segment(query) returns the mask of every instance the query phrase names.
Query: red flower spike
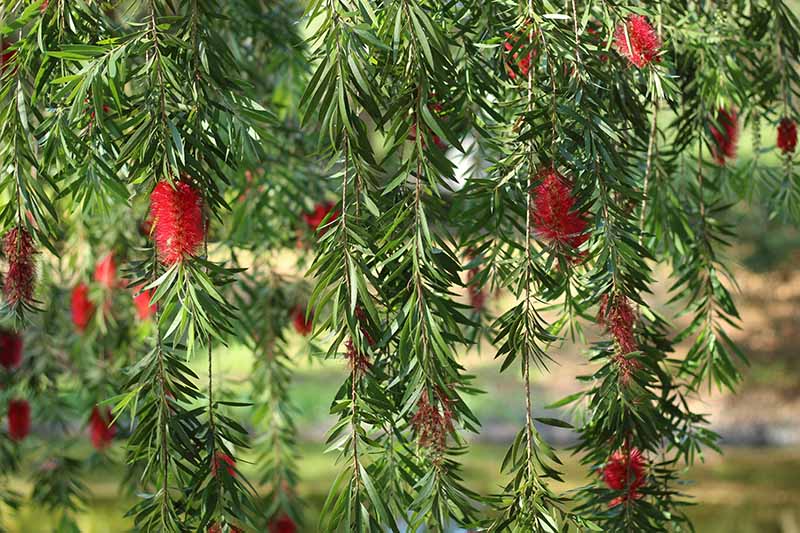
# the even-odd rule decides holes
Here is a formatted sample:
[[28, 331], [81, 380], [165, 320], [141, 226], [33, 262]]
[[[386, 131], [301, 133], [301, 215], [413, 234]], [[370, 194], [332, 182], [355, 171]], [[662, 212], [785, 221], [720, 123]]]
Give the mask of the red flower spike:
[[224, 463], [227, 472], [229, 476], [234, 477], [236, 476], [236, 461], [230, 456], [221, 451], [216, 451], [212, 459], [211, 470], [212, 476], [216, 477], [217, 476], [220, 463]]
[[449, 405], [449, 400], [438, 395], [439, 400], [442, 405], [440, 409], [431, 403], [427, 393], [423, 393], [418, 402], [417, 411], [412, 418], [410, 422], [417, 436], [419, 446], [425, 448], [431, 448], [438, 451], [445, 449], [447, 434], [453, 429], [452, 422], [452, 412]]
[[715, 142], [711, 144], [711, 151], [713, 159], [720, 165], [724, 165], [727, 160], [731, 160], [736, 158], [737, 146], [739, 133], [738, 116], [735, 109], [728, 109], [720, 107], [716, 119], [716, 123], [722, 127], [723, 131], [719, 130], [716, 125], [713, 124], [709, 127]]
[[89, 291], [88, 286], [84, 283], [80, 283], [73, 289], [71, 297], [71, 315], [73, 323], [79, 332], [84, 332], [86, 329], [95, 311], [95, 305], [89, 298]]
[[358, 376], [359, 375], [364, 375], [370, 366], [370, 361], [366, 354], [357, 351], [353, 342], [349, 337], [345, 343], [346, 350], [345, 355], [348, 360], [351, 371]]
[[609, 306], [609, 295], [603, 295], [600, 306], [597, 319], [598, 324], [607, 328], [617, 342], [620, 348], [621, 356], [639, 350], [634, 335], [634, 327], [636, 320], [635, 313], [629, 301], [625, 296], [619, 295], [615, 297], [611, 306]]
[[23, 340], [22, 336], [11, 331], [0, 329], [0, 364], [7, 371], [11, 371], [21, 366], [22, 358]]
[[296, 533], [297, 529], [297, 526], [293, 520], [287, 515], [282, 516], [273, 520], [269, 524], [269, 533]]
[[467, 274], [467, 287], [470, 303], [474, 310], [481, 311], [484, 309], [487, 298], [486, 291], [476, 283], [474, 281], [480, 272], [479, 266], [469, 270]]
[[[444, 151], [447, 149], [448, 145], [436, 134], [431, 135], [434, 144], [439, 150]], [[433, 102], [428, 105], [429, 108], [433, 115], [438, 117], [442, 114], [443, 108], [441, 104]], [[416, 140], [418, 127], [416, 121], [411, 125], [407, 138], [412, 141]], [[424, 136], [421, 141], [423, 148], [427, 145]], [[436, 95], [431, 94], [431, 98]], [[422, 128], [427, 128], [424, 124]], [[421, 119], [417, 118], [417, 122]]]
[[[518, 71], [522, 77], [527, 77], [531, 67], [532, 58], [535, 57], [535, 50], [525, 55], [526, 56], [519, 60], [519, 52], [516, 52], [511, 55], [511, 62], [507, 61], [505, 65], [507, 74], [511, 80], [516, 80]], [[506, 52], [510, 54], [514, 49], [518, 47], [517, 43], [519, 39], [518, 36], [505, 31], [506, 40], [503, 45]], [[527, 45], [522, 45], [523, 49]], [[528, 36], [526, 35], [526, 41]]]
[[312, 332], [313, 328], [313, 312], [308, 314], [308, 318], [306, 318], [307, 312], [306, 308], [298, 305], [292, 310], [291, 316], [295, 330], [301, 335], [306, 336]]
[[8, 269], [3, 286], [3, 293], [8, 304], [13, 307], [21, 303], [32, 303], [35, 285], [36, 275], [35, 254], [37, 253], [32, 236], [24, 228], [14, 227], [3, 237], [3, 251], [8, 262]]
[[116, 287], [117, 283], [117, 270], [114, 258], [113, 253], [109, 253], [101, 260], [96, 264], [94, 275], [94, 280], [103, 286], [107, 289], [112, 289]]
[[32, 257], [37, 253], [32, 236], [23, 228], [19, 227], [15, 227], [6, 234], [3, 239], [3, 251], [9, 263], [13, 263], [32, 260]]
[[777, 147], [785, 154], [794, 152], [797, 144], [797, 125], [795, 121], [787, 117], [781, 119], [778, 127], [777, 138]]
[[313, 213], [303, 213], [303, 218], [308, 225], [313, 231], [317, 231], [325, 218], [332, 210], [333, 212], [326, 225], [320, 232], [323, 235], [326, 230], [328, 225], [337, 219], [339, 215], [339, 211], [334, 211], [335, 205], [333, 202], [324, 202], [315, 204]]
[[16, 55], [16, 50], [8, 50], [14, 44], [10, 42], [3, 42], [0, 51], [0, 76], [4, 75], [7, 69], [7, 65], [13, 62]]
[[371, 347], [375, 345], [375, 340], [370, 333], [367, 326], [368, 322], [367, 314], [361, 306], [357, 306], [355, 310], [355, 316], [359, 323], [361, 333], [368, 344]]
[[537, 236], [542, 239], [558, 246], [567, 247], [573, 250], [578, 248], [588, 239], [586, 215], [575, 210], [575, 200], [572, 194], [572, 188], [568, 181], [553, 168], [547, 168], [540, 171], [535, 178], [541, 183], [534, 189], [533, 216], [533, 223]]
[[27, 400], [23, 400], [11, 399], [8, 404], [8, 433], [11, 440], [19, 442], [26, 438], [30, 431], [30, 406]]
[[199, 192], [189, 184], [185, 182], [178, 182], [173, 185], [166, 181], [161, 181], [156, 186], [151, 194], [150, 201], [150, 215], [152, 219], [154, 239], [159, 258], [164, 265], [172, 265], [182, 261], [188, 256], [196, 254], [205, 237], [205, 230], [203, 226], [202, 198]]
[[108, 447], [116, 435], [117, 430], [115, 424], [111, 421], [113, 420], [111, 410], [107, 407], [102, 413], [99, 407], [95, 406], [91, 413], [89, 421], [90, 436], [92, 445], [96, 450], [101, 451]]
[[624, 491], [624, 494], [611, 501], [608, 506], [612, 507], [629, 500], [639, 499], [642, 495], [637, 491], [644, 485], [646, 476], [645, 467], [645, 461], [640, 451], [635, 448], [628, 453], [617, 451], [611, 456], [602, 471], [602, 476], [605, 483], [611, 490]]
[[614, 33], [614, 45], [620, 55], [626, 58], [634, 65], [640, 69], [653, 62], [659, 60], [658, 55], [661, 46], [661, 42], [655, 30], [645, 17], [640, 15], [631, 15], [626, 22], [618, 25]]
[[140, 320], [147, 320], [156, 314], [157, 307], [152, 301], [153, 290], [145, 289], [140, 292], [140, 288], [134, 289], [134, 298], [133, 298], [136, 309], [137, 315]]

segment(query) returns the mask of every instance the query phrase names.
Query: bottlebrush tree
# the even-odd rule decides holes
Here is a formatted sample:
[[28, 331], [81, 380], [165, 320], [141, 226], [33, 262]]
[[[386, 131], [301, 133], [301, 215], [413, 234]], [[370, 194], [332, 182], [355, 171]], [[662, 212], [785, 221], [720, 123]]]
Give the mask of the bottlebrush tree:
[[[0, 5], [2, 47], [0, 97], [0, 227], [2, 234], [2, 404], [7, 422], [0, 444], [4, 484], [14, 475], [34, 479], [31, 495], [0, 489], [5, 504], [17, 507], [25, 498], [60, 515], [59, 530], [71, 532], [89, 491], [80, 476], [106, 460], [125, 464], [132, 527], [141, 531], [445, 531], [455, 526], [492, 531], [673, 531], [689, 529], [679, 475], [718, 440], [703, 414], [690, 411], [690, 401], [708, 386], [735, 389], [743, 357], [728, 335], [738, 322], [725, 255], [734, 239], [731, 210], [740, 201], [767, 208], [770, 216], [800, 222], [800, 177], [795, 166], [800, 21], [783, 0], [692, 2], [358, 0], [3, 1]], [[306, 514], [298, 479], [290, 335], [303, 335], [320, 356], [343, 361], [342, 385], [331, 402], [330, 448], [338, 451], [340, 469], [318, 521]], [[491, 341], [502, 371], [519, 371], [522, 427], [498, 467], [508, 481], [499, 494], [476, 494], [462, 480], [461, 461], [481, 423], [465, 401], [482, 387], [458, 360], [482, 338]], [[591, 371], [578, 379], [584, 388], [551, 407], [570, 407], [573, 419], [535, 418], [531, 370], [546, 371], [564, 339], [584, 344], [587, 325], [602, 331], [602, 339], [585, 346]], [[590, 483], [568, 493], [556, 492], [559, 458], [537, 431], [535, 422], [573, 428]], [[214, 352], [234, 343], [254, 353], [248, 391], [232, 390], [214, 366]], [[671, 282], [672, 310], [691, 319], [679, 322], [655, 309], [649, 290], [662, 274]], [[508, 310], [489, 304], [498, 289], [513, 295]], [[743, 142], [752, 143], [752, 159], [737, 161]], [[285, 250], [298, 262], [286, 269]], [[203, 359], [203, 377], [191, 370]]]

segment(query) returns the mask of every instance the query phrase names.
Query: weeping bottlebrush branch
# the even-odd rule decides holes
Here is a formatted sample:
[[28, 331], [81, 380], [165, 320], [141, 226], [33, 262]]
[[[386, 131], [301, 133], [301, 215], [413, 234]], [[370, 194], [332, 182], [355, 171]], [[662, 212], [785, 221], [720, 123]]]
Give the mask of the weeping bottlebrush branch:
[[24, 322], [25, 313], [37, 309], [34, 294], [36, 286], [36, 252], [40, 244], [52, 250], [54, 227], [57, 216], [51, 196], [57, 189], [56, 180], [42, 170], [35, 130], [39, 124], [41, 116], [36, 109], [35, 100], [37, 93], [34, 77], [41, 59], [35, 35], [41, 23], [37, 1], [24, 9], [19, 6], [8, 10], [3, 6], [4, 21], [8, 21], [0, 34], [2, 57], [0, 65], [0, 158], [4, 162], [0, 176], [0, 189], [7, 191], [3, 196], [4, 202], [0, 207], [0, 230], [4, 243], [3, 253], [7, 263], [2, 286], [3, 298], [2, 315], [13, 315], [21, 326]]
[[405, 1], [392, 3], [384, 16], [392, 22], [383, 41], [392, 41], [384, 82], [398, 97], [398, 105], [382, 118], [391, 133], [391, 142], [397, 151], [396, 169], [384, 189], [384, 195], [391, 193], [396, 202], [392, 210], [383, 214], [382, 227], [388, 229], [380, 241], [392, 249], [393, 305], [389, 310], [389, 319], [397, 328], [397, 356], [405, 378], [402, 414], [417, 442], [415, 462], [423, 477], [412, 476], [409, 528], [415, 529], [424, 525], [430, 531], [440, 531], [454, 524], [468, 525], [475, 522], [477, 496], [462, 484], [455, 455], [466, 449], [457, 427], [475, 430], [477, 422], [461, 395], [474, 392], [455, 355], [454, 346], [465, 341], [458, 325], [464, 321], [461, 308], [450, 297], [451, 288], [461, 284], [458, 274], [459, 268], [448, 232], [439, 226], [447, 207], [444, 195], [453, 179], [453, 167], [443, 153], [449, 145], [463, 152], [460, 142], [447, 122], [450, 96], [455, 91], [448, 73], [453, 63], [445, 32], [447, 22], [437, 8], [426, 2]]
[[[561, 475], [556, 466], [560, 461], [552, 449], [541, 438], [534, 426], [531, 398], [530, 367], [532, 363], [545, 370], [550, 357], [544, 350], [556, 340], [538, 310], [537, 285], [548, 279], [535, 257], [534, 240], [535, 229], [534, 212], [538, 204], [541, 208], [553, 207], [542, 205], [542, 198], [536, 198], [537, 192], [543, 192], [541, 167], [546, 168], [538, 159], [537, 146], [552, 146], [551, 137], [557, 126], [543, 130], [546, 138], [539, 138], [534, 131], [534, 103], [542, 100], [535, 79], [540, 61], [552, 62], [541, 19], [536, 16], [533, 2], [529, 2], [524, 15], [516, 24], [517, 33], [505, 33], [528, 44], [521, 46], [523, 54], [531, 54], [532, 59], [526, 74], [524, 107], [514, 119], [514, 132], [518, 135], [507, 161], [497, 169], [519, 176], [516, 188], [522, 189], [526, 205], [523, 232], [524, 245], [514, 274], [502, 281], [521, 301], [502, 315], [494, 326], [499, 332], [494, 343], [499, 345], [496, 357], [504, 359], [501, 371], [520, 358], [525, 406], [525, 423], [504, 458], [502, 469], [512, 476], [503, 493], [500, 505], [502, 513], [491, 525], [490, 531], [548, 531], [593, 526], [573, 516], [566, 510], [567, 500], [556, 494], [549, 486], [548, 480], [561, 481]], [[542, 420], [553, 425], [570, 426], [555, 420]], [[524, 157], [513, 154], [518, 150]], [[543, 213], [536, 212], [540, 220]], [[554, 114], [547, 117], [555, 120]]]
[[[67, 45], [53, 55], [82, 68], [61, 81], [71, 88], [72, 109], [90, 89], [95, 100], [106, 94], [113, 96], [116, 107], [134, 117], [119, 130], [96, 114], [92, 128], [106, 128], [105, 135], [114, 139], [119, 160], [117, 170], [132, 185], [151, 191], [150, 233], [155, 242], [151, 260], [134, 265], [138, 278], [135, 283], [153, 291], [151, 302], [158, 306], [156, 336], [150, 356], [133, 365], [127, 393], [117, 406], [117, 411], [140, 404], [129, 449], [131, 462], [142, 465], [141, 484], [152, 494], [131, 512], [143, 529], [177, 530], [184, 522], [204, 527], [212, 523], [248, 524], [254, 508], [251, 502], [252, 489], [236, 468], [231, 446], [245, 446], [244, 429], [233, 420], [216, 411], [218, 404], [208, 392], [209, 417], [203, 422], [198, 411], [185, 409], [180, 402], [197, 401], [201, 396], [191, 373], [175, 354], [190, 358], [200, 345], [222, 340], [230, 332], [235, 310], [222, 298], [220, 290], [236, 272], [199, 257], [211, 223], [206, 217], [225, 207], [218, 185], [227, 181], [225, 172], [246, 154], [258, 154], [257, 136], [268, 115], [241, 95], [229, 71], [234, 64], [209, 20], [209, 3], [196, 1], [174, 12], [171, 4], [153, 1], [132, 13], [144, 22], [140, 31], [122, 35], [101, 47]], [[175, 38], [189, 40], [191, 47], [182, 47]], [[136, 381], [147, 375], [148, 385]], [[180, 82], [186, 91], [175, 90]]]
[[735, 102], [742, 98], [735, 81], [744, 75], [740, 66], [725, 59], [729, 55], [741, 54], [736, 31], [727, 27], [721, 34], [718, 47], [702, 43], [676, 60], [680, 72], [685, 73], [682, 114], [677, 117], [674, 127], [683, 132], [677, 145], [691, 163], [690, 153], [697, 153], [692, 170], [686, 170], [694, 176], [685, 182], [686, 195], [693, 200], [687, 230], [674, 233], [683, 254], [673, 256], [673, 301], [685, 301], [692, 315], [690, 324], [678, 334], [676, 341], [694, 338], [681, 369], [695, 389], [704, 382], [732, 389], [741, 378], [735, 361], [745, 361], [742, 353], [726, 333], [726, 327], [737, 327], [739, 315], [732, 297], [726, 285], [733, 279], [719, 256], [718, 246], [727, 246], [732, 235], [730, 223], [725, 220], [732, 206], [721, 193], [725, 175], [731, 171], [740, 126], [739, 117], [746, 109], [736, 109]]
[[[686, 520], [680, 512], [681, 496], [673, 489], [675, 460], [671, 459], [653, 469], [651, 457], [674, 442], [677, 424], [691, 416], [680, 409], [685, 407], [670, 396], [673, 369], [667, 363], [665, 353], [671, 349], [658, 328], [649, 326], [652, 315], [640, 295], [648, 291], [651, 270], [645, 261], [651, 254], [638, 243], [640, 231], [635, 207], [642, 202], [641, 185], [628, 163], [637, 159], [638, 138], [647, 138], [648, 124], [637, 117], [647, 115], [645, 108], [648, 101], [634, 89], [620, 88], [629, 104], [624, 113], [611, 111], [602, 119], [587, 110], [602, 105], [607, 90], [583, 81], [601, 77], [602, 61], [591, 60], [591, 51], [581, 49], [580, 57], [586, 58], [584, 75], [576, 75], [570, 90], [581, 93], [579, 108], [568, 93], [560, 114], [568, 117], [561, 126], [562, 143], [583, 148], [570, 154], [569, 161], [576, 174], [576, 188], [579, 198], [591, 198], [595, 206], [595, 231], [586, 256], [582, 258], [589, 270], [584, 289], [593, 301], [602, 300], [598, 321], [606, 327], [613, 341], [597, 344], [591, 358], [602, 365], [596, 373], [585, 378], [593, 387], [563, 401], [568, 403], [582, 397], [589, 412], [587, 419], [579, 429], [580, 440], [575, 449], [584, 454], [583, 461], [594, 469], [606, 469], [602, 479], [607, 488], [587, 487], [579, 492], [580, 503], [575, 512], [597, 522], [604, 530], [660, 530], [669, 527], [652, 516], [653, 507], [672, 509], [675, 524]], [[635, 52], [636, 26], [630, 29], [633, 41], [619, 53], [629, 61], [627, 54]], [[638, 304], [645, 318], [638, 319], [631, 302]], [[620, 464], [623, 472], [622, 484], [614, 473]], [[613, 132], [628, 131], [624, 137]], [[654, 69], [649, 75], [660, 76]]]
[[779, 87], [778, 120], [776, 135], [776, 147], [781, 153], [783, 161], [782, 175], [774, 180], [775, 186], [771, 216], [791, 217], [795, 221], [800, 221], [800, 171], [795, 163], [797, 139], [797, 124], [800, 119], [800, 107], [796, 104], [797, 93], [796, 88], [800, 82], [800, 75], [797, 70], [796, 58], [800, 55], [800, 22], [794, 12], [781, 0], [773, 0], [763, 7], [763, 20], [771, 20], [773, 29], [765, 38], [773, 37]]
[[378, 490], [376, 481], [382, 464], [370, 457], [383, 448], [385, 435], [369, 433], [382, 419], [394, 417], [392, 412], [382, 412], [386, 407], [382, 393], [368, 370], [371, 345], [375, 340], [374, 334], [366, 334], [370, 324], [376, 323], [377, 314], [370, 289], [372, 277], [366, 262], [372, 253], [364, 224], [369, 211], [376, 212], [373, 181], [378, 171], [368, 139], [364, 115], [376, 121], [380, 118], [377, 95], [382, 93], [374, 83], [374, 67], [368, 56], [380, 43], [374, 33], [378, 7], [371, 2], [362, 2], [365, 11], [353, 11], [343, 2], [318, 0], [310, 4], [307, 13], [309, 21], [321, 24], [312, 41], [318, 63], [301, 100], [305, 121], [316, 118], [325, 137], [327, 149], [341, 167], [335, 178], [341, 180], [341, 200], [337, 217], [325, 216], [317, 230], [319, 250], [310, 271], [318, 279], [308, 305], [318, 313], [330, 304], [332, 314], [321, 326], [329, 326], [335, 337], [328, 354], [332, 357], [344, 342], [350, 374], [332, 403], [332, 413], [339, 413], [339, 422], [331, 429], [328, 441], [332, 449], [338, 449], [346, 465], [333, 484], [325, 503], [319, 527], [324, 531], [370, 531], [387, 528], [397, 532], [394, 500], [398, 495]]

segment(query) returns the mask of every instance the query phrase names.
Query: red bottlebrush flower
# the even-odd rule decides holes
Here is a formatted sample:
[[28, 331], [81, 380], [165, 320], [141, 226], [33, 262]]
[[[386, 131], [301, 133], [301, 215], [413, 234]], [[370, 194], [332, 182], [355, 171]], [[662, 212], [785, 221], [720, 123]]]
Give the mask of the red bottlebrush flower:
[[5, 280], [3, 289], [6, 300], [11, 307], [15, 306], [22, 302], [31, 303], [33, 299], [33, 295], [35, 284], [36, 271], [35, 267], [32, 263], [23, 262], [10, 265]]
[[213, 476], [216, 477], [221, 463], [224, 463], [225, 469], [230, 477], [236, 477], [236, 461], [230, 456], [221, 451], [216, 451], [213, 457], [211, 465], [211, 471]]
[[345, 344], [346, 351], [345, 355], [348, 360], [351, 371], [357, 376], [364, 375], [370, 366], [370, 361], [366, 354], [360, 352], [356, 349], [352, 339], [348, 338]]
[[108, 289], [113, 289], [117, 284], [116, 271], [117, 273], [116, 264], [114, 258], [113, 253], [108, 253], [102, 260], [97, 263], [94, 274], [94, 280], [103, 286]]
[[26, 438], [30, 431], [30, 406], [27, 400], [23, 400], [11, 399], [8, 404], [8, 433], [11, 440], [16, 441], [20, 441]]
[[619, 346], [621, 354], [623, 355], [639, 350], [634, 335], [634, 326], [636, 319], [635, 313], [626, 296], [618, 295], [613, 299], [613, 303], [609, 306], [609, 295], [603, 295], [599, 309], [597, 320], [598, 324], [607, 328], [617, 342]]
[[712, 124], [709, 129], [715, 141], [711, 145], [711, 152], [714, 159], [719, 165], [724, 165], [726, 161], [734, 159], [736, 155], [739, 132], [738, 119], [737, 113], [735, 109], [728, 109], [720, 107], [716, 119], [716, 123], [722, 127], [722, 131], [718, 129], [716, 125]]
[[637, 491], [644, 485], [646, 476], [645, 467], [645, 461], [640, 451], [635, 448], [628, 453], [617, 451], [611, 456], [602, 471], [602, 476], [605, 483], [610, 489], [626, 492], [620, 496], [610, 502], [611, 508], [630, 499], [638, 499], [642, 495]]
[[533, 215], [533, 224], [537, 235], [544, 240], [560, 246], [566, 246], [572, 249], [576, 249], [588, 239], [586, 215], [575, 210], [575, 200], [572, 194], [572, 188], [568, 181], [553, 168], [545, 168], [538, 173], [537, 178], [540, 182], [534, 190]]
[[661, 42], [655, 30], [645, 17], [640, 15], [631, 15], [626, 22], [618, 25], [614, 33], [614, 45], [620, 55], [627, 58], [634, 65], [640, 69], [654, 61], [659, 61], [658, 54], [661, 46]]
[[287, 515], [284, 515], [280, 517], [271, 521], [269, 525], [269, 533], [296, 533], [297, 529], [297, 526], [293, 520]]
[[635, 313], [629, 301], [625, 296], [619, 295], [614, 298], [613, 304], [609, 306], [609, 295], [603, 295], [601, 301], [597, 319], [598, 324], [607, 328], [614, 338], [617, 348], [617, 352], [613, 358], [619, 370], [619, 379], [623, 385], [627, 385], [631, 378], [631, 374], [643, 366], [637, 359], [625, 357], [630, 353], [638, 350], [638, 345], [635, 339], [634, 328], [636, 318]]
[[107, 408], [102, 413], [99, 407], [95, 406], [91, 413], [89, 421], [90, 436], [92, 445], [96, 450], [101, 451], [108, 447], [116, 435], [117, 430], [113, 420], [111, 410]]
[[[594, 44], [599, 48], [605, 48], [607, 45], [607, 41], [602, 38], [601, 30], [603, 30], [603, 25], [598, 21], [591, 21], [586, 28], [586, 33], [589, 37], [589, 41]], [[601, 62], [607, 62], [609, 58], [606, 53], [599, 53], [599, 58]]]
[[375, 340], [369, 331], [368, 326], [368, 321], [367, 314], [361, 306], [357, 306], [355, 310], [355, 316], [359, 322], [360, 330], [364, 338], [370, 347], [375, 346]]
[[23, 228], [19, 227], [15, 227], [6, 234], [3, 240], [3, 251], [9, 263], [13, 263], [32, 260], [32, 257], [37, 253], [32, 236]]
[[[303, 213], [303, 218], [308, 225], [313, 231], [317, 231], [325, 218], [331, 211], [333, 211], [326, 225], [331, 223], [337, 219], [339, 215], [339, 211], [334, 211], [335, 204], [332, 202], [322, 202], [315, 204], [313, 213]], [[320, 232], [324, 233], [325, 229]]]
[[[437, 148], [442, 151], [446, 150], [448, 146], [438, 135], [432, 133], [432, 140]], [[417, 135], [418, 123], [421, 119], [417, 117], [416, 121], [410, 127], [408, 135], [408, 139], [413, 141], [416, 140]], [[438, 103], [432, 103], [428, 106], [434, 116], [440, 116], [443, 111], [442, 105]], [[423, 147], [425, 147], [426, 143], [424, 135], [421, 141]], [[423, 125], [424, 131], [428, 131], [427, 127]]]
[[[477, 266], [468, 271], [467, 276], [467, 288], [471, 306], [477, 311], [483, 311], [487, 297], [486, 292], [475, 280], [480, 272], [480, 268]], [[472, 253], [468, 251], [468, 256], [472, 259]]]
[[7, 371], [11, 371], [21, 366], [22, 358], [23, 340], [22, 336], [11, 331], [4, 330], [0, 330], [0, 365], [4, 367]]
[[16, 50], [8, 50], [14, 44], [10, 42], [3, 42], [0, 48], [0, 75], [4, 75], [7, 69], [7, 64], [12, 63], [16, 55]]
[[785, 154], [794, 152], [797, 144], [797, 126], [795, 121], [787, 117], [781, 119], [778, 127], [777, 140], [777, 147]]
[[146, 320], [155, 315], [157, 309], [156, 305], [151, 303], [152, 301], [153, 290], [146, 289], [139, 291], [139, 289], [134, 289], [134, 303], [136, 307], [137, 315], [140, 320]]
[[150, 215], [152, 219], [154, 238], [159, 258], [164, 265], [172, 265], [182, 261], [188, 256], [195, 254], [202, 243], [205, 236], [205, 231], [203, 225], [202, 198], [199, 192], [189, 184], [185, 182], [178, 182], [173, 185], [166, 181], [161, 181], [156, 186], [151, 194], [150, 201]]
[[[517, 71], [523, 77], [527, 77], [531, 67], [531, 64], [534, 53], [530, 52], [521, 59], [519, 59], [519, 52], [515, 52], [511, 57], [511, 61], [507, 61], [505, 65], [507, 74], [511, 80], [517, 79]], [[517, 44], [519, 37], [509, 32], [505, 32], [506, 40], [503, 45], [506, 52], [510, 54], [515, 48], [519, 48]], [[525, 48], [526, 44], [521, 47]]]
[[313, 328], [313, 312], [308, 314], [308, 318], [306, 318], [307, 312], [306, 308], [301, 306], [297, 306], [292, 310], [291, 316], [295, 330], [301, 335], [306, 336], [312, 332]]
[[32, 303], [35, 284], [36, 275], [35, 254], [37, 253], [32, 236], [24, 228], [16, 227], [9, 231], [3, 239], [3, 250], [9, 265], [3, 288], [5, 298], [9, 305], [15, 306], [21, 303]]
[[424, 448], [432, 448], [440, 452], [445, 447], [447, 435], [453, 429], [452, 422], [452, 411], [449, 404], [449, 400], [445, 397], [437, 396], [441, 405], [441, 409], [431, 403], [427, 393], [423, 393], [418, 402], [417, 410], [410, 422], [417, 436], [419, 445]]
[[71, 297], [71, 315], [73, 323], [80, 332], [85, 331], [95, 311], [95, 306], [89, 298], [89, 291], [88, 286], [84, 283], [80, 283], [73, 289]]

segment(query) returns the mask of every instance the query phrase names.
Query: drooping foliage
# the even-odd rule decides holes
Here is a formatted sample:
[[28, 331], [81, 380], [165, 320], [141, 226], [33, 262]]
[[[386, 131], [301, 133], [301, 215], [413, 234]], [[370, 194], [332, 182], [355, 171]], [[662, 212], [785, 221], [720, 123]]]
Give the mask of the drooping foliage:
[[[59, 514], [66, 532], [89, 495], [80, 475], [101, 459], [125, 463], [130, 523], [139, 531], [445, 531], [456, 526], [493, 531], [687, 531], [680, 475], [718, 440], [688, 401], [710, 387], [736, 388], [744, 358], [728, 334], [739, 323], [725, 251], [734, 243], [731, 209], [746, 201], [792, 223], [800, 222], [800, 176], [795, 165], [800, 21], [784, 0], [610, 2], [599, 0], [470, 0], [147, 1], [4, 0], [0, 5], [0, 230], [2, 234], [2, 397], [7, 423], [0, 445], [4, 484], [24, 463], [36, 465], [31, 495], [0, 489], [0, 498], [15, 507], [24, 497]], [[318, 521], [304, 514], [291, 383], [298, 343], [316, 357], [341, 360], [342, 382], [334, 398], [324, 398], [336, 420], [327, 437], [339, 469]], [[465, 351], [490, 344], [502, 372], [520, 372], [521, 429], [498, 465], [507, 482], [497, 494], [478, 494], [463, 481], [462, 460], [481, 425], [468, 402], [483, 386], [462, 364]], [[533, 416], [542, 409], [530, 375], [548, 370], [562, 341], [584, 345], [590, 365], [579, 392], [550, 407], [571, 409], [558, 419]], [[557, 493], [560, 458], [538, 432], [541, 424], [573, 428], [578, 453], [591, 482], [568, 494]], [[217, 368], [217, 353], [241, 345], [254, 356], [246, 387], [233, 386]], [[649, 293], [660, 276], [671, 282], [670, 313], [657, 310]], [[492, 300], [499, 290], [511, 303], [501, 310]], [[602, 333], [598, 341], [586, 343], [586, 327]], [[752, 141], [752, 160], [736, 159]]]

